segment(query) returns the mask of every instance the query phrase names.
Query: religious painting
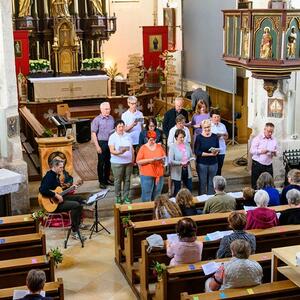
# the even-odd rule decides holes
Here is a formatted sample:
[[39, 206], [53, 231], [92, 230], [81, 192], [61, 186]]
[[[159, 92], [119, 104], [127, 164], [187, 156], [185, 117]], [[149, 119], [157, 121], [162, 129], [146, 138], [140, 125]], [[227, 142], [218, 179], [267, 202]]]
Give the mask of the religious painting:
[[163, 66], [164, 64], [160, 58], [161, 53], [168, 49], [168, 26], [143, 26], [143, 45], [144, 67], [148, 70], [150, 66], [156, 69], [159, 65]]
[[149, 38], [149, 52], [162, 52], [162, 39], [161, 35], [150, 35]]
[[163, 12], [164, 14], [164, 25], [167, 26], [168, 26], [168, 51], [175, 51], [176, 49], [176, 12], [175, 8], [164, 8]]
[[298, 59], [299, 57], [299, 51], [300, 47], [299, 42], [299, 28], [298, 23], [296, 19], [292, 19], [286, 32], [286, 45], [285, 49], [286, 53], [286, 59]]
[[19, 40], [15, 40], [14, 43], [14, 47], [15, 57], [21, 58], [22, 56], [22, 42]]
[[268, 101], [268, 117], [275, 118], [283, 118], [283, 111], [284, 103], [283, 99], [271, 98], [269, 98]]

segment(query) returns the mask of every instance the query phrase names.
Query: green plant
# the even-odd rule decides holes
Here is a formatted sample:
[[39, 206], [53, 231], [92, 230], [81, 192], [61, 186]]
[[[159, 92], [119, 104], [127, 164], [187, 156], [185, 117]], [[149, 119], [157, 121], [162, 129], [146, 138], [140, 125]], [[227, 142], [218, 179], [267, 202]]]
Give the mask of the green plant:
[[95, 58], [87, 58], [82, 61], [82, 68], [83, 70], [92, 69], [102, 69], [104, 65], [103, 59], [99, 57]]
[[127, 237], [128, 226], [129, 228], [130, 224], [131, 217], [129, 213], [127, 216], [123, 216], [121, 219], [121, 220], [123, 227], [124, 229], [125, 227], [125, 234]]
[[114, 64], [114, 65], [107, 68], [106, 71], [107, 71], [107, 75], [112, 79], [113, 79], [117, 76], [122, 76], [124, 75], [120, 72], [118, 72], [118, 70], [117, 63]]
[[49, 252], [48, 251], [47, 255], [53, 257], [54, 261], [56, 266], [58, 266], [58, 264], [62, 263], [63, 259], [63, 255], [59, 248], [57, 247], [55, 248], [51, 248]]
[[50, 64], [49, 60], [44, 59], [41, 59], [37, 60], [29, 60], [29, 65], [31, 73], [33, 71], [37, 71], [48, 70], [50, 66]]
[[32, 219], [37, 220], [40, 222], [42, 222], [42, 219], [43, 221], [45, 215], [45, 211], [43, 209], [39, 209], [41, 210], [36, 211], [31, 214]]
[[54, 135], [53, 131], [51, 129], [47, 128], [46, 127], [42, 135], [44, 137], [53, 137]]
[[151, 268], [153, 271], [153, 275], [159, 280], [161, 279], [163, 274], [167, 268], [167, 266], [163, 263], [161, 263], [157, 261], [153, 261], [153, 266]]

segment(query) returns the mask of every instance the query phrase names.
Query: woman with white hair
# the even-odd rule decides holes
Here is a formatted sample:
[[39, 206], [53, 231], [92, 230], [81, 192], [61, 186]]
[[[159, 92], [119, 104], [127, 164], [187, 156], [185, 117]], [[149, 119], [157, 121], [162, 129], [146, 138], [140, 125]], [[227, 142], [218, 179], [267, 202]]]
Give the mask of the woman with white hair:
[[293, 189], [288, 191], [286, 195], [290, 208], [282, 212], [279, 219], [280, 225], [299, 224], [300, 224], [300, 191], [296, 189]]
[[269, 201], [269, 196], [267, 192], [263, 190], [260, 190], [255, 193], [254, 200], [257, 206], [257, 208], [253, 210], [247, 211], [247, 220], [246, 229], [260, 229], [271, 228], [271, 227], [279, 225], [279, 222], [275, 211], [268, 208], [267, 208]]

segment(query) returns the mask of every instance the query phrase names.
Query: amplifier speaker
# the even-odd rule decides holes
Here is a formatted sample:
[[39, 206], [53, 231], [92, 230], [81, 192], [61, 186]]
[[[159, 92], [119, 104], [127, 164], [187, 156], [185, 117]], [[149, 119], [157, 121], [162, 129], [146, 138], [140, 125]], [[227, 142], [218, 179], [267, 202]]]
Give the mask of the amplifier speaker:
[[76, 122], [76, 138], [78, 143], [83, 143], [87, 142], [91, 140], [91, 120], [86, 119], [84, 120], [80, 120]]

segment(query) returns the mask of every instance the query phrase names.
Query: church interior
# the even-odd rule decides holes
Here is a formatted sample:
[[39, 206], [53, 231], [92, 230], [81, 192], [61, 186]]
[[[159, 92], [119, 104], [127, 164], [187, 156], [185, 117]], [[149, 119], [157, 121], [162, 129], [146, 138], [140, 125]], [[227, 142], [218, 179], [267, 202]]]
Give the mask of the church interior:
[[[0, 300], [17, 299], [97, 300], [102, 299], [180, 300], [217, 299], [300, 299], [300, 118], [296, 116], [300, 108], [300, 95], [297, 91], [300, 66], [300, 0], [42, 0], [0, 0], [0, 171]], [[190, 194], [189, 214], [184, 210], [179, 195], [183, 190]], [[273, 215], [273, 223], [257, 221], [254, 213]], [[180, 228], [189, 222], [189, 231], [191, 235], [181, 236]], [[218, 255], [227, 240], [229, 255]], [[42, 283], [37, 289], [31, 288], [39, 279]], [[219, 199], [217, 204], [212, 203], [215, 197]], [[253, 217], [255, 225], [249, 223]]]

